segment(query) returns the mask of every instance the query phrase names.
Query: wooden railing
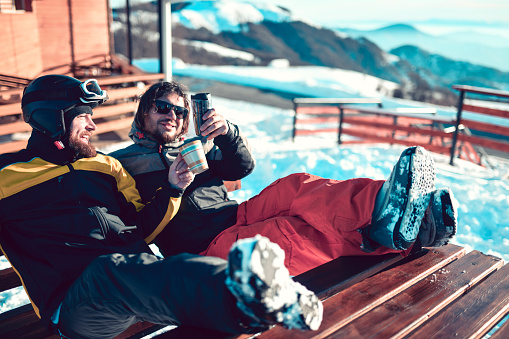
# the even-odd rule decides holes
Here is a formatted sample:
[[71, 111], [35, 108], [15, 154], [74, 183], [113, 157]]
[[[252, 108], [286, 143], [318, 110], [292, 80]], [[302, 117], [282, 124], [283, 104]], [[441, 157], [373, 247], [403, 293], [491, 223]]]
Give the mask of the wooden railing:
[[[131, 125], [135, 108], [135, 101], [144, 91], [146, 86], [154, 82], [162, 80], [165, 74], [153, 73], [142, 74], [113, 76], [102, 78], [97, 78], [100, 85], [107, 90], [110, 99], [104, 104], [94, 109], [94, 120], [97, 126], [96, 134], [100, 134], [117, 130], [127, 128]], [[10, 89], [8, 90], [0, 91], [0, 141], [0, 153], [5, 153], [17, 151], [25, 147], [29, 133], [33, 128], [23, 121], [21, 111], [21, 101], [22, 89]]]
[[[409, 146], [420, 145], [432, 151], [450, 156], [450, 164], [457, 157], [481, 164], [483, 158], [488, 159], [486, 148], [509, 154], [509, 126], [509, 122], [502, 124], [500, 119], [509, 119], [509, 92], [475, 87], [454, 85], [453, 88], [461, 92], [456, 117], [438, 117], [434, 108], [382, 108], [381, 102], [371, 98], [361, 99], [294, 99], [295, 112], [293, 137], [334, 131], [338, 136], [338, 144], [365, 143], [378, 143], [401, 144]], [[471, 114], [488, 115], [499, 119], [498, 123], [484, 121], [472, 118], [464, 119], [462, 114], [465, 110]], [[485, 96], [485, 100], [466, 100], [466, 92]], [[378, 104], [378, 107], [370, 107], [363, 104]], [[493, 98], [500, 99], [495, 102]], [[323, 127], [327, 122], [329, 126]]]
[[[345, 105], [350, 104], [375, 104], [379, 107], [382, 107], [382, 101], [378, 98], [294, 98], [293, 103], [295, 112], [293, 126], [292, 140], [295, 141], [295, 137], [299, 135], [306, 135], [319, 133], [338, 132], [338, 143], [340, 143], [341, 127], [341, 108]], [[330, 126], [315, 128], [316, 125], [337, 125], [337, 126], [330, 127]]]
[[[479, 151], [483, 152], [482, 146], [509, 154], [509, 92], [485, 88], [460, 85], [453, 85], [452, 88], [459, 91], [460, 93], [457, 109], [457, 115], [455, 123], [455, 128], [451, 150], [450, 164], [453, 165], [454, 161], [454, 156], [457, 142], [468, 142], [480, 147]], [[476, 115], [496, 117], [505, 121], [505, 126], [494, 122], [480, 122], [486, 118], [473, 120], [463, 118], [463, 114], [467, 111]], [[483, 132], [487, 134], [480, 136], [460, 132], [459, 125], [464, 125], [466, 130]], [[468, 100], [467, 93], [473, 96], [478, 95], [474, 100]]]

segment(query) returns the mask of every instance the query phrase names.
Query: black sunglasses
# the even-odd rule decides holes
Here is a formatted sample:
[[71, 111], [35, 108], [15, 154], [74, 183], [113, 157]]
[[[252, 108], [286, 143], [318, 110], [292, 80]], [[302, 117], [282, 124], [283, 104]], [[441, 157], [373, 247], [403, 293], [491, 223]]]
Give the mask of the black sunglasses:
[[175, 105], [172, 104], [165, 101], [157, 100], [155, 100], [155, 102], [156, 112], [162, 114], [168, 114], [172, 109], [178, 119], [185, 119], [190, 111], [187, 108]]

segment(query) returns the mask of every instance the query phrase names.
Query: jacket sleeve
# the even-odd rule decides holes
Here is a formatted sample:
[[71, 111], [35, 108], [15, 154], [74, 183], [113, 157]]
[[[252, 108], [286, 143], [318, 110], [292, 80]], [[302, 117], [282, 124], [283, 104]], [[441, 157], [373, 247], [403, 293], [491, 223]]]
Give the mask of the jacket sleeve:
[[210, 169], [223, 180], [236, 180], [244, 178], [254, 170], [255, 162], [252, 153], [245, 136], [236, 125], [228, 121], [227, 122], [229, 129], [226, 135], [220, 135], [214, 139], [214, 146], [207, 154], [207, 159]]
[[142, 203], [141, 197], [136, 187], [135, 181], [127, 171], [122, 167], [118, 161], [115, 161], [118, 167], [115, 172], [116, 176], [121, 214], [121, 217], [124, 223], [137, 226], [137, 229], [141, 231], [146, 243], [150, 243], [164, 228], [175, 215], [180, 206], [183, 190], [172, 187], [168, 181], [164, 180], [161, 187], [156, 191], [152, 200], [145, 204]]

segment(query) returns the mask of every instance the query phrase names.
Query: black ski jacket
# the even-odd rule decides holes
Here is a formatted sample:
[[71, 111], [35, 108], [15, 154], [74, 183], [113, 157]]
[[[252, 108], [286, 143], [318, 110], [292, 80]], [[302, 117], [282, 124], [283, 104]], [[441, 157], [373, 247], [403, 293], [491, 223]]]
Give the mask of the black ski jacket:
[[62, 301], [69, 287], [92, 260], [101, 255], [115, 253], [131, 254], [144, 252], [152, 253], [148, 245], [175, 214], [180, 204], [182, 191], [170, 186], [167, 180], [161, 180], [160, 189], [149, 204], [143, 205], [133, 179], [116, 159], [99, 153], [96, 157], [76, 160], [65, 150], [58, 151], [49, 139], [34, 131], [26, 149], [13, 153], [0, 155], [0, 241], [1, 249], [19, 276], [37, 314], [48, 327], [55, 310]]
[[[238, 202], [228, 199], [228, 192], [222, 180], [237, 180], [243, 178], [252, 172], [255, 166], [255, 162], [246, 139], [237, 126], [228, 121], [229, 130], [226, 135], [221, 135], [204, 144], [209, 170], [197, 175], [192, 183], [184, 192], [181, 205], [177, 214], [157, 238], [155, 242], [164, 256], [173, 255], [185, 252], [197, 254], [205, 250], [210, 242], [223, 230], [235, 224]], [[159, 187], [162, 180], [167, 174], [168, 168], [179, 153], [179, 148], [183, 140], [161, 145], [140, 130], [134, 124], [129, 134], [134, 144], [109, 154], [121, 162], [124, 167], [136, 180], [137, 187], [144, 201], [150, 198]]]

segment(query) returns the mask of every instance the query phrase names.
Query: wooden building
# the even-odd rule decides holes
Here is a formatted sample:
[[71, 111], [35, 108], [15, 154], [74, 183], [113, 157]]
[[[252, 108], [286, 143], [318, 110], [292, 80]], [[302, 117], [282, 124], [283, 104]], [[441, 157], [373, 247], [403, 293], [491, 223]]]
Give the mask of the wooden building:
[[32, 79], [42, 74], [53, 73], [76, 75], [93, 65], [109, 64], [113, 52], [109, 30], [110, 10], [107, 0], [0, 0], [0, 75]]

